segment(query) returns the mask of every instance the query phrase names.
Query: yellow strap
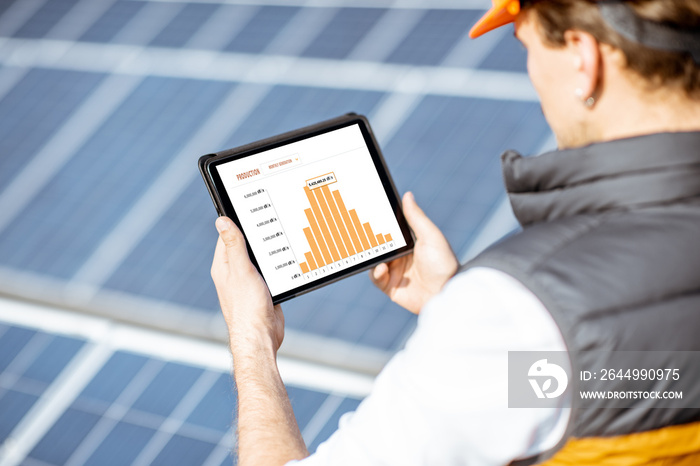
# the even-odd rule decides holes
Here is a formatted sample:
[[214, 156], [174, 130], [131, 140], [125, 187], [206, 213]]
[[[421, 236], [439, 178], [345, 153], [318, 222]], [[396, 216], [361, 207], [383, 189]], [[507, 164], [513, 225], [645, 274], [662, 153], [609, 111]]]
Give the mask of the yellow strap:
[[541, 464], [541, 466], [566, 466], [573, 465], [582, 466], [586, 465], [609, 466], [693, 466], [700, 465], [700, 422], [667, 427], [651, 431], [611, 437], [570, 438], [564, 447], [549, 460]]

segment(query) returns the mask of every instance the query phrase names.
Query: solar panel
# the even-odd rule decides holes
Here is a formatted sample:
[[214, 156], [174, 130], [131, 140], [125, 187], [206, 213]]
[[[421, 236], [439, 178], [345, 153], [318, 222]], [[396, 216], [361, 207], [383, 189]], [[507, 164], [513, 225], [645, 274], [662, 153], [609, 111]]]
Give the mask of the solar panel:
[[218, 14], [219, 6], [210, 4], [189, 4], [184, 6], [171, 21], [170, 23], [166, 25], [150, 43], [151, 46], [172, 47], [184, 47], [191, 38], [214, 14]]
[[471, 10], [456, 11], [452, 10], [429, 10], [425, 14], [388, 58], [390, 62], [408, 63], [418, 65], [439, 65], [455, 44], [464, 36], [465, 26], [473, 23], [477, 18], [478, 12]]
[[227, 51], [247, 53], [260, 53], [270, 44], [277, 34], [293, 17], [299, 11], [296, 7], [263, 6], [256, 13], [242, 30], [235, 35], [224, 49]]
[[[51, 316], [51, 310], [26, 307], [5, 311], [4, 319], [10, 318], [10, 312], [23, 311], [22, 323], [34, 320], [42, 322], [42, 330], [16, 324], [0, 324], [0, 443], [5, 447], [0, 452], [0, 460], [9, 457], [17, 450], [27, 450], [22, 464], [219, 464], [223, 461], [231, 462], [231, 450], [235, 441], [235, 399], [231, 377], [220, 363], [212, 365], [211, 350], [198, 352], [196, 344], [186, 350], [191, 356], [184, 362], [173, 350], [181, 341], [159, 341], [163, 355], [173, 351], [169, 360], [134, 348], [154, 336], [123, 329], [126, 334], [121, 344], [113, 341], [96, 365], [88, 369], [90, 373], [84, 384], [67, 392], [58, 387], [61, 376], [71, 376], [65, 372], [86, 370], [75, 367], [87, 354], [98, 352], [102, 341], [73, 335], [71, 330], [83, 317], [74, 318], [72, 325], [47, 332], [46, 327], [61, 319], [61, 315]], [[336, 429], [338, 416], [353, 409], [359, 402], [358, 396], [307, 388], [290, 383], [287, 387], [299, 425], [312, 450]], [[52, 414], [55, 420], [37, 436], [21, 423]], [[222, 356], [227, 350], [222, 346], [215, 351]], [[193, 357], [202, 363], [192, 363]]]
[[335, 13], [333, 18], [318, 35], [315, 39], [301, 55], [310, 57], [342, 59], [346, 57], [375, 25], [386, 12], [386, 10], [377, 8], [344, 8]]
[[16, 37], [31, 38], [36, 38], [41, 37], [47, 34], [51, 28], [55, 26], [69, 11], [72, 7], [76, 4], [77, 0], [58, 0], [44, 3], [42, 7], [31, 16], [18, 30], [15, 35]]
[[80, 340], [49, 334], [31, 329], [0, 324], [0, 371], [0, 420], [0, 442], [4, 441], [64, 368], [84, 343]]
[[88, 30], [78, 39], [82, 41], [99, 42], [111, 42], [115, 37], [124, 27], [128, 23], [137, 15], [146, 4], [142, 2], [122, 2], [114, 2], [105, 13], [90, 26]]
[[[27, 72], [21, 80], [9, 90], [0, 101], [0, 119], [4, 122], [0, 127], [0, 149], [3, 155], [0, 159], [0, 185], [5, 186], [25, 166], [27, 162], [56, 131], [80, 104], [87, 94], [93, 91], [104, 76], [88, 73], [60, 70], [34, 69]], [[3, 74], [9, 73], [8, 69], [3, 69]]]
[[[213, 225], [215, 212], [194, 165], [198, 155], [246, 143], [350, 111], [369, 115], [399, 191], [413, 190], [420, 205], [444, 232], [461, 258], [485, 231], [495, 240], [513, 226], [502, 218], [503, 194], [498, 155], [507, 148], [536, 153], [551, 136], [532, 91], [526, 82], [524, 52], [507, 31], [471, 43], [465, 33], [480, 11], [446, 2], [355, 2], [338, 0], [325, 5], [304, 6], [304, 2], [107, 0], [14, 0], [0, 3], [0, 267], [7, 280], [0, 280], [0, 292], [22, 299], [36, 299], [150, 326], [172, 314], [182, 320], [162, 327], [186, 335], [180, 340], [193, 345], [197, 337], [222, 339], [217, 299], [208, 271], [216, 235]], [[111, 323], [99, 319], [76, 333], [63, 324], [43, 325], [0, 308], [0, 444], [0, 464], [184, 464], [231, 465], [235, 400], [227, 367], [165, 354], [157, 346], [160, 336], [148, 334], [129, 343], [109, 344]], [[346, 370], [349, 353], [366, 372], [402, 346], [415, 325], [415, 316], [400, 310], [360, 274], [284, 304], [291, 353]], [[355, 409], [365, 392], [339, 389], [325, 376], [309, 380], [292, 377], [287, 387], [303, 436], [312, 451], [336, 429], [340, 416]], [[144, 312], [123, 308], [131, 296]]]
[[526, 52], [524, 46], [511, 34], [504, 34], [498, 43], [493, 52], [488, 55], [480, 65], [481, 68], [495, 70], [517, 72], [526, 69]]

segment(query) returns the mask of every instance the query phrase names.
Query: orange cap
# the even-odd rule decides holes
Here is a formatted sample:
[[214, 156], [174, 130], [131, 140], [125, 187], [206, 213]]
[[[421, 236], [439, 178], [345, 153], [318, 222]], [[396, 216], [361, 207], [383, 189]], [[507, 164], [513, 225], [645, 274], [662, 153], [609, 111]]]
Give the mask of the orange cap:
[[520, 0], [492, 0], [492, 8], [487, 11], [472, 28], [469, 34], [472, 39], [480, 36], [487, 32], [507, 24], [514, 22], [520, 10]]

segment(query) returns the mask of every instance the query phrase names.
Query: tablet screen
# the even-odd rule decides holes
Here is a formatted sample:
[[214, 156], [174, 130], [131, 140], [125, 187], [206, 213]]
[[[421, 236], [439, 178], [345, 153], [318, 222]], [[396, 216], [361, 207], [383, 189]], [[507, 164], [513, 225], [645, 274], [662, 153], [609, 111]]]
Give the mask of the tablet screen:
[[392, 254], [406, 246], [407, 242], [387, 193], [387, 182], [381, 179], [378, 169], [381, 165], [373, 157], [359, 124], [347, 126], [215, 165], [218, 175], [245, 234], [256, 261], [273, 297], [319, 281], [338, 273], [359, 268], [383, 256]]

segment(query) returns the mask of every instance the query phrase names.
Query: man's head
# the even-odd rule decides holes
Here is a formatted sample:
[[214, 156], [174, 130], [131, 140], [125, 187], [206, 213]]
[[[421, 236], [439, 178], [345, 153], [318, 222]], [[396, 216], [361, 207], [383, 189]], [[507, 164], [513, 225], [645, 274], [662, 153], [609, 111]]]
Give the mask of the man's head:
[[494, 0], [494, 7], [470, 32], [475, 37], [503, 24], [514, 22], [517, 37], [528, 49], [528, 72], [541, 100], [544, 113], [558, 140], [560, 147], [572, 147], [598, 141], [654, 132], [700, 129], [700, 1], [696, 0], [519, 0]]

